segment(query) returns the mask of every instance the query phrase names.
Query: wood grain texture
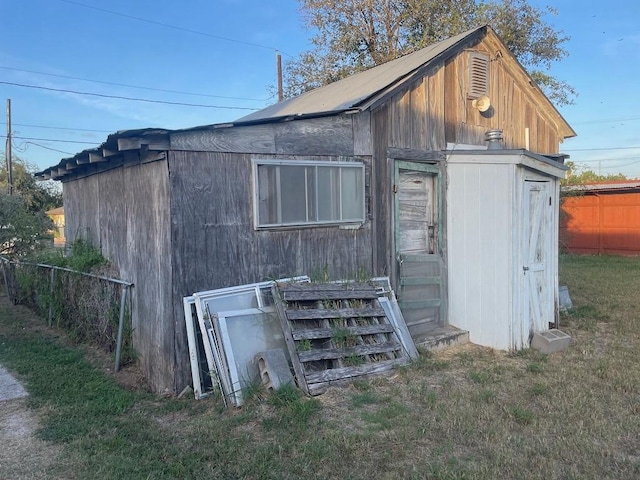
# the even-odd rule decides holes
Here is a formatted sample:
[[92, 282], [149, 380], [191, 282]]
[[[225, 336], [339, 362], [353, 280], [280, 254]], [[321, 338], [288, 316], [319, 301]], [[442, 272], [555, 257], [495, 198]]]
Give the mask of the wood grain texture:
[[394, 369], [400, 366], [408, 364], [410, 360], [407, 358], [399, 358], [397, 359], [382, 361], [374, 363], [348, 367], [330, 369], [315, 373], [311, 373], [306, 376], [308, 384], [332, 382], [338, 380], [366, 375], [381, 373]]
[[393, 341], [377, 344], [359, 345], [351, 347], [304, 351], [298, 351], [298, 356], [301, 363], [316, 361], [337, 359], [355, 355], [371, 355], [398, 351], [403, 347], [400, 343]]
[[423, 150], [427, 150], [428, 120], [427, 95], [427, 79], [421, 78], [410, 91], [411, 95], [410, 104], [411, 106], [409, 127], [410, 131], [410, 140], [407, 146], [412, 149]]
[[314, 309], [296, 310], [288, 312], [288, 318], [292, 320], [332, 319], [353, 318], [375, 316], [385, 316], [385, 311], [381, 308], [353, 308], [349, 309]]
[[371, 125], [371, 115], [369, 111], [365, 111], [351, 116], [353, 123], [353, 140], [354, 144], [353, 151], [354, 155], [371, 156], [373, 151], [372, 148]]
[[[207, 152], [170, 152], [169, 157], [171, 188], [171, 228], [172, 234], [173, 298], [177, 305], [183, 297], [194, 292], [304, 274], [327, 272], [334, 278], [353, 278], [359, 271], [369, 271], [371, 263], [371, 235], [369, 223], [358, 229], [347, 230], [335, 227], [265, 230], [255, 230], [253, 226], [252, 166], [251, 155]], [[303, 157], [310, 160], [349, 160], [344, 157]]]
[[389, 131], [388, 106], [384, 105], [372, 112], [373, 161], [374, 176], [376, 182], [375, 189], [376, 193], [373, 202], [376, 230], [374, 234], [376, 238], [377, 258], [374, 274], [379, 275], [391, 275], [391, 268], [393, 264], [390, 257], [391, 237], [391, 212], [389, 207], [392, 203], [392, 179], [389, 174], [387, 160], [387, 149], [389, 145]]
[[429, 126], [426, 149], [438, 151], [446, 148], [445, 131], [445, 81], [444, 68], [438, 68], [428, 79], [428, 104]]
[[275, 153], [275, 126], [270, 124], [262, 125], [198, 130], [182, 132], [175, 132], [170, 135], [170, 141], [171, 149], [176, 150], [243, 153], [247, 152], [256, 153]]
[[278, 317], [283, 331], [284, 337], [292, 364], [298, 385], [303, 391], [308, 392], [308, 388], [304, 370], [299, 360], [295, 343], [290, 324], [287, 318], [286, 310], [277, 286], [273, 285], [271, 290], [278, 314]]
[[[171, 294], [171, 262], [169, 232], [168, 181], [166, 162], [157, 162], [126, 169], [126, 175], [121, 167], [111, 169], [102, 173], [67, 182], [64, 189], [69, 242], [81, 237], [101, 249], [101, 253], [118, 269], [121, 278], [133, 283], [131, 309], [134, 347], [138, 355], [140, 366], [153, 391], [175, 393], [177, 383], [182, 388], [190, 382], [186, 337], [181, 330], [176, 331], [176, 318], [180, 319], [179, 325], [184, 329], [183, 309], [179, 307], [180, 317], [175, 317]], [[185, 363], [176, 363], [183, 353]]]
[[[393, 327], [389, 324], [381, 324], [377, 325], [372, 325], [349, 327], [343, 327], [350, 335], [358, 336], [365, 335], [388, 334], [393, 332]], [[331, 328], [315, 328], [313, 329], [298, 329], [293, 331], [292, 335], [295, 340], [314, 339], [323, 339], [330, 338], [335, 334], [335, 330]]]
[[[183, 132], [175, 132], [171, 134], [171, 146], [173, 150], [205, 152], [300, 155], [354, 155], [354, 131], [352, 115], [336, 115], [324, 117], [313, 118], [268, 124], [205, 129]], [[366, 142], [366, 138], [359, 139]]]

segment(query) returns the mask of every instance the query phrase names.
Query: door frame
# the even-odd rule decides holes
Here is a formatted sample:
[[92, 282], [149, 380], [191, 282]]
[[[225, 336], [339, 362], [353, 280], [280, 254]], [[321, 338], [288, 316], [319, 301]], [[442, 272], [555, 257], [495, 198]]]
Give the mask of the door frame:
[[[554, 276], [554, 259], [556, 255], [554, 248], [554, 239], [556, 234], [553, 228], [554, 211], [557, 207], [557, 202], [553, 202], [554, 188], [552, 180], [548, 178], [538, 178], [527, 176], [522, 180], [522, 210], [523, 214], [521, 219], [520, 267], [521, 280], [520, 287], [520, 295], [522, 299], [522, 308], [519, 332], [521, 338], [512, 340], [515, 345], [528, 346], [531, 339], [531, 332], [546, 331], [549, 326], [544, 324], [545, 320], [550, 323], [556, 322], [553, 302], [555, 297]], [[544, 304], [538, 305], [541, 325], [537, 325], [537, 320], [531, 317], [531, 273], [528, 268], [530, 251], [530, 227], [532, 209], [529, 200], [529, 192], [535, 184], [544, 184], [543, 190], [550, 200], [550, 205], [545, 205], [547, 200], [543, 199], [540, 223], [546, 222], [550, 228], [546, 232], [543, 240], [545, 253], [544, 266], [544, 273], [545, 293]], [[539, 300], [538, 294], [535, 300]]]
[[436, 224], [437, 236], [435, 244], [437, 249], [434, 255], [439, 255], [440, 267], [440, 325], [448, 325], [448, 278], [446, 252], [446, 186], [443, 180], [446, 174], [445, 165], [445, 158], [436, 152], [421, 151], [406, 149], [409, 154], [403, 155], [405, 149], [394, 149], [395, 155], [388, 154], [389, 170], [391, 180], [390, 193], [390, 203], [393, 210], [389, 214], [389, 221], [390, 227], [388, 261], [389, 269], [388, 273], [392, 287], [398, 292], [400, 291], [400, 274], [399, 253], [397, 249], [399, 244], [398, 218], [399, 210], [399, 200], [396, 194], [400, 169], [414, 170], [434, 174], [434, 186], [436, 197], [437, 220]]

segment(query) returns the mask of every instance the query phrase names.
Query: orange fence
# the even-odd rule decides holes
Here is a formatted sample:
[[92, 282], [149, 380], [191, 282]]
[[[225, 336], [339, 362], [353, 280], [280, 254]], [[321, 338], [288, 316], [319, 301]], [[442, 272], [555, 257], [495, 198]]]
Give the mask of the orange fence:
[[560, 232], [561, 245], [569, 252], [574, 253], [599, 254], [640, 255], [640, 192], [628, 193], [599, 192], [597, 193], [565, 198], [562, 204], [562, 210]]

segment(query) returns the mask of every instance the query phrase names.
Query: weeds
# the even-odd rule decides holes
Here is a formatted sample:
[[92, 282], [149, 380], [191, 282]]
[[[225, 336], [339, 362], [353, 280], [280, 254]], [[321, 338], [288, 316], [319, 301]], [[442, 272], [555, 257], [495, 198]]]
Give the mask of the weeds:
[[[576, 339], [576, 346], [548, 357], [530, 349], [507, 354], [469, 345], [450, 352], [427, 354], [400, 375], [358, 380], [347, 388], [331, 388], [323, 396], [308, 398], [290, 386], [268, 395], [259, 395], [240, 409], [223, 409], [215, 397], [200, 401], [163, 399], [121, 389], [106, 376], [87, 367], [83, 356], [14, 315], [22, 308], [0, 304], [0, 362], [24, 379], [31, 395], [28, 401], [43, 421], [43, 432], [61, 447], [70, 472], [51, 471], [52, 478], [235, 478], [258, 479], [337, 478], [479, 479], [564, 478], [639, 478], [640, 424], [638, 351], [640, 342], [636, 295], [640, 288], [640, 259], [563, 258], [562, 276], [583, 319], [567, 318], [566, 332]], [[583, 305], [597, 305], [597, 312], [580, 309]]]

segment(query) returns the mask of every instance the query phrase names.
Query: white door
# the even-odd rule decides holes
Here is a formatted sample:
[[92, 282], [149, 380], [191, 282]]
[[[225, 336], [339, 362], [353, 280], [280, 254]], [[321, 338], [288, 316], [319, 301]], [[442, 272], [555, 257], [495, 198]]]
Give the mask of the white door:
[[554, 321], [553, 291], [551, 262], [553, 253], [552, 234], [553, 207], [551, 181], [532, 181], [526, 180], [524, 189], [523, 236], [523, 264], [522, 268], [523, 278], [523, 311], [524, 315], [522, 329], [514, 328], [515, 333], [520, 329], [520, 338], [514, 339], [516, 348], [521, 347], [527, 347], [534, 332], [549, 330], [549, 323]]

